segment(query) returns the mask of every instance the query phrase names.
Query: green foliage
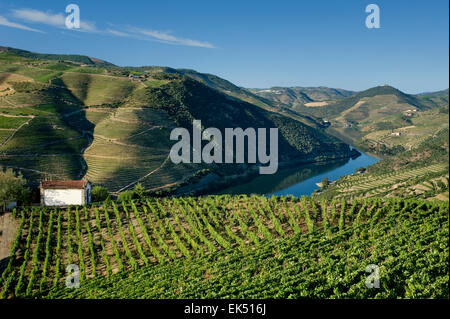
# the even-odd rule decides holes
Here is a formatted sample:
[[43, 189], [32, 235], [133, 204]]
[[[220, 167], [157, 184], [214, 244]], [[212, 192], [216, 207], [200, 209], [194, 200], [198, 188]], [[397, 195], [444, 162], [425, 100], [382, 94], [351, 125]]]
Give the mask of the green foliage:
[[133, 197], [139, 199], [140, 199], [144, 198], [146, 191], [144, 187], [141, 183], [137, 183], [134, 188], [133, 191]]
[[12, 85], [15, 91], [19, 92], [23, 92], [28, 93], [32, 91], [37, 91], [42, 90], [48, 87], [47, 85], [41, 83], [35, 82], [10, 82]]
[[[448, 288], [444, 283], [448, 275], [448, 202], [376, 198], [348, 202], [343, 201], [336, 207], [336, 202], [319, 201], [306, 197], [299, 199], [290, 197], [236, 196], [217, 196], [132, 200], [119, 203], [106, 203], [101, 207], [74, 208], [68, 210], [41, 208], [38, 219], [21, 209], [21, 224], [18, 236], [12, 247], [12, 258], [0, 281], [0, 297], [61, 298], [117, 298], [196, 298], [200, 297], [223, 298], [258, 298], [262, 297], [285, 298], [313, 297], [322, 298], [448, 298]], [[61, 265], [65, 260], [79, 264], [83, 282], [80, 289], [68, 290], [64, 284], [64, 273]], [[381, 288], [374, 290], [365, 287], [365, 266], [369, 264], [378, 264], [381, 272]], [[409, 278], [421, 278], [413, 283]], [[51, 221], [58, 215], [56, 225]]]
[[65, 61], [69, 61], [91, 65], [112, 65], [110, 63], [96, 59], [92, 59], [86, 56], [78, 55], [54, 54], [43, 54], [31, 52], [19, 49], [11, 48], [7, 48], [7, 51], [22, 57], [34, 59], [47, 60]]
[[134, 196], [134, 192], [132, 190], [128, 190], [120, 193], [118, 197], [118, 201], [128, 201], [132, 200]]
[[110, 196], [108, 191], [105, 187], [99, 186], [97, 185], [92, 188], [92, 192], [91, 194], [93, 203], [94, 202], [99, 202], [104, 201]]
[[329, 185], [329, 181], [327, 177], [324, 177], [321, 182], [321, 188], [322, 190], [326, 189]]
[[366, 168], [369, 173], [376, 173], [378, 174], [400, 169], [398, 168], [410, 168], [433, 164], [436, 163], [444, 163], [448, 162], [449, 150], [448, 146], [449, 144], [449, 128], [443, 129], [436, 133], [435, 136], [427, 138], [415, 149], [404, 152], [395, 153], [395, 158], [390, 156], [373, 165]]
[[12, 200], [17, 200], [23, 202], [28, 202], [30, 194], [30, 191], [25, 187], [26, 181], [20, 173], [15, 173], [10, 167], [4, 171], [0, 171], [0, 203], [5, 203]]
[[[350, 220], [339, 230], [335, 220], [326, 218], [325, 208], [331, 204], [325, 201], [313, 204], [322, 212], [322, 222], [314, 222], [317, 228], [313, 233], [301, 232], [294, 235], [280, 236], [274, 228], [272, 234], [273, 238], [261, 240], [247, 249], [237, 249], [241, 246], [221, 227], [217, 227], [206, 211], [199, 215], [203, 209], [213, 211], [216, 200], [196, 198], [183, 198], [149, 202], [152, 207], [170, 208], [180, 222], [173, 223], [170, 216], [161, 219], [158, 214], [147, 215], [141, 202], [129, 202], [119, 210], [119, 206], [112, 208], [117, 216], [122, 215], [121, 220], [116, 219], [118, 230], [125, 233], [126, 227], [120, 230], [131, 216], [129, 209], [140, 219], [139, 227], [154, 227], [157, 237], [148, 231], [146, 242], [151, 244], [156, 254], [167, 253], [158, 243], [157, 236], [169, 249], [177, 249], [179, 256], [171, 261], [158, 262], [147, 247], [143, 246], [136, 236], [138, 230], [135, 225], [128, 225], [130, 237], [124, 239], [129, 243], [136, 243], [134, 250], [126, 254], [142, 260], [142, 266], [136, 268], [128, 256], [127, 271], [107, 276], [100, 276], [86, 280], [79, 289], [69, 290], [62, 285], [58, 288], [32, 294], [38, 298], [250, 298], [300, 298], [304, 297], [331, 298], [448, 298], [448, 202], [432, 202], [412, 200], [402, 200], [368, 199], [362, 202], [341, 205], [347, 216], [353, 216], [355, 220]], [[197, 246], [201, 243], [195, 232], [182, 224], [186, 214], [191, 215], [192, 222], [198, 233], [216, 237], [217, 243], [221, 248], [205, 256], [196, 256], [192, 247], [186, 244], [184, 235], [180, 236], [176, 227], [183, 227]], [[296, 200], [270, 199], [265, 206], [266, 199], [259, 197], [242, 198], [225, 196], [219, 199], [229, 207], [243, 203], [241, 207], [262, 206], [272, 210], [276, 207], [298, 208], [299, 204]], [[367, 289], [365, 282], [368, 275], [365, 269], [368, 264], [376, 264], [380, 270], [380, 289]], [[225, 217], [221, 206], [213, 219], [223, 218], [225, 223], [231, 222], [231, 217]], [[261, 222], [274, 222], [270, 212], [264, 212], [264, 217], [258, 213]], [[250, 212], [241, 211], [241, 223], [252, 219]], [[297, 224], [304, 225], [305, 220], [297, 215], [291, 215]], [[231, 246], [222, 247], [220, 238], [227, 241]], [[248, 226], [258, 233], [257, 226], [249, 223]], [[233, 236], [246, 236], [237, 232]], [[307, 200], [306, 207], [313, 203]], [[280, 215], [275, 210], [272, 215]]]

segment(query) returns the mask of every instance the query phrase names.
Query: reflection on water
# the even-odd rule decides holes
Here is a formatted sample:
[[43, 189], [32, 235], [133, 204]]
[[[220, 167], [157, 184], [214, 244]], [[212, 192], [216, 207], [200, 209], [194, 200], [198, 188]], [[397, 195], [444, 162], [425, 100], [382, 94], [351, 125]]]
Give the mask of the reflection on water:
[[297, 196], [306, 195], [310, 195], [314, 190], [320, 188], [315, 184], [321, 182], [322, 178], [327, 177], [330, 181], [335, 180], [342, 176], [354, 173], [357, 168], [364, 167], [376, 163], [379, 159], [361, 152], [362, 155], [354, 159], [347, 159], [323, 163], [308, 164], [286, 169], [279, 170], [276, 174], [268, 175], [261, 175], [246, 183], [227, 188], [219, 192], [219, 194], [255, 194], [278, 195], [292, 195]]

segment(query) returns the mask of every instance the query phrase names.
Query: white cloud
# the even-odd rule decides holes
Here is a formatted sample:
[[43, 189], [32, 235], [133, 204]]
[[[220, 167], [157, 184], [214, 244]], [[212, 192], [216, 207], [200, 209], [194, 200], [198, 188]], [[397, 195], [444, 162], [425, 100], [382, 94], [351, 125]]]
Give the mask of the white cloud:
[[108, 33], [116, 36], [127, 37], [131, 36], [130, 34], [123, 32], [115, 30], [109, 29], [107, 29], [106, 32]]
[[128, 31], [146, 40], [154, 40], [166, 43], [173, 44], [209, 48], [216, 48], [211, 43], [184, 38], [176, 37], [168, 33], [154, 30], [150, 30], [132, 27], [128, 27]]
[[17, 18], [25, 20], [31, 22], [36, 23], [40, 23], [54, 26], [59, 27], [65, 27], [65, 18], [62, 13], [56, 14], [52, 14], [48, 12], [43, 12], [38, 10], [30, 9], [18, 9], [13, 11], [13, 15]]
[[20, 24], [10, 21], [4, 17], [2, 16], [0, 16], [0, 25], [1, 25], [14, 28], [30, 31], [42, 33], [46, 33], [40, 30], [28, 27], [24, 25]]
[[98, 31], [94, 22], [92, 22], [85, 20], [81, 19], [80, 24], [80, 29], [81, 31], [92, 32], [100, 32], [99, 29]]
[[[44, 12], [39, 10], [33, 9], [17, 9], [13, 11], [14, 17], [30, 22], [44, 24], [56, 27], [63, 28], [67, 28], [65, 23], [66, 17], [61, 13], [54, 14], [50, 12]], [[96, 28], [95, 23], [82, 19], [81, 18], [80, 25], [80, 29], [71, 29], [76, 31], [93, 32], [99, 32]]]
[[[207, 48], [215, 48], [215, 46], [208, 42], [201, 41], [185, 38], [177, 37], [167, 32], [145, 29], [129, 26], [123, 30], [111, 24], [107, 24], [112, 28], [101, 30], [97, 29], [95, 23], [86, 20], [81, 17], [80, 25], [81, 29], [73, 29], [71, 30], [82, 31], [91, 33], [106, 34], [122, 37], [130, 37], [142, 40], [156, 41], [171, 44]], [[48, 25], [59, 28], [66, 28], [65, 24], [66, 16], [62, 13], [55, 14], [34, 9], [17, 9], [12, 11], [14, 17], [28, 22]], [[21, 26], [31, 31], [41, 32], [38, 30], [32, 29], [25, 26]], [[5, 19], [8, 23], [12, 23]]]

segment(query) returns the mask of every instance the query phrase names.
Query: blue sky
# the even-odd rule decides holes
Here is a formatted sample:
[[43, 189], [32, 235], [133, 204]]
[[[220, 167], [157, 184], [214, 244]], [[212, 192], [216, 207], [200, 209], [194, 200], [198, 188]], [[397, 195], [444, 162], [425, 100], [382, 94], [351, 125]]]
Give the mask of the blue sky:
[[[178, 68], [189, 68], [223, 77], [240, 86], [262, 88], [274, 86], [325, 86], [355, 90], [363, 90], [377, 85], [388, 84], [410, 93], [440, 90], [448, 87], [449, 67], [449, 6], [447, 0], [421, 1], [404, 0], [388, 1], [363, 1], [359, 0], [331, 1], [210, 1], [88, 1], [74, 0], [65, 2], [45, 0], [37, 1], [3, 0], [0, 4], [0, 45], [14, 47], [42, 53], [73, 53], [97, 57], [121, 66], [160, 65]], [[75, 3], [80, 7], [81, 31], [69, 30], [64, 25], [66, 4]], [[381, 29], [367, 29], [365, 6], [375, 2], [380, 8]]]

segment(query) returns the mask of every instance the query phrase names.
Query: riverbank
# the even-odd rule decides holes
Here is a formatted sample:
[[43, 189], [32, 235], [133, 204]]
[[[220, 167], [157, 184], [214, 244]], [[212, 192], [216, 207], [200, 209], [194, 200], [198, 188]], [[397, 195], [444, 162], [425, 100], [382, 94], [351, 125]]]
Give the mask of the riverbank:
[[[180, 187], [174, 194], [178, 196], [185, 195], [190, 195], [194, 196], [212, 194], [239, 194], [244, 193], [249, 194], [253, 193], [258, 194], [264, 194], [268, 191], [256, 190], [254, 186], [249, 186], [250, 191], [246, 191], [242, 189], [243, 185], [250, 185], [256, 181], [259, 186], [264, 185], [277, 185], [275, 189], [287, 187], [321, 172], [336, 168], [355, 158], [364, 155], [353, 147], [345, 156], [339, 156], [325, 160], [318, 160], [319, 156], [304, 158], [286, 162], [279, 163], [279, 169], [277, 173], [270, 175], [259, 175], [257, 166], [250, 167], [242, 174], [238, 174], [224, 177], [214, 173], [208, 174], [194, 184], [190, 184]], [[280, 180], [287, 180], [292, 181], [280, 184]], [[294, 174], [300, 170], [306, 170], [298, 174]], [[291, 174], [298, 175], [292, 178]]]
[[212, 193], [213, 194], [248, 194], [273, 195], [279, 196], [284, 195], [291, 195], [295, 196], [310, 195], [319, 187], [315, 184], [321, 182], [324, 177], [330, 180], [336, 180], [342, 176], [352, 174], [358, 169], [362, 167], [366, 167], [380, 160], [362, 152], [359, 157], [316, 163], [312, 163], [305, 165], [299, 165], [281, 170], [272, 176], [258, 176], [249, 181], [235, 184], [231, 186]]

